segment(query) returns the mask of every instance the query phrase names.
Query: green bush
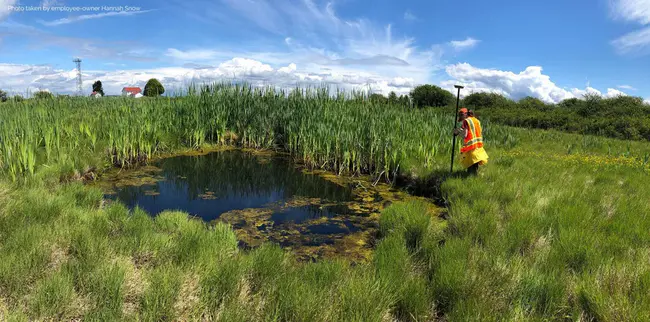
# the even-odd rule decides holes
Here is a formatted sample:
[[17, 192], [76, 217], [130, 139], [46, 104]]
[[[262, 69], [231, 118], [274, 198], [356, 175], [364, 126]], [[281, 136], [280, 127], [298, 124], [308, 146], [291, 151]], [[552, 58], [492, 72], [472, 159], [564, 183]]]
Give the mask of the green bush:
[[163, 86], [157, 79], [153, 78], [146, 83], [144, 90], [144, 94], [142, 95], [149, 97], [155, 97], [164, 94], [165, 90]]
[[428, 106], [437, 107], [446, 106], [450, 104], [454, 101], [455, 96], [450, 92], [437, 86], [427, 84], [418, 86], [413, 89], [410, 94], [415, 106], [422, 108]]
[[39, 91], [35, 93], [34, 96], [35, 99], [51, 99], [54, 97], [52, 93], [45, 91]]
[[564, 100], [556, 104], [549, 104], [532, 97], [527, 97], [515, 102], [498, 94], [488, 93], [474, 93], [464, 98], [463, 103], [466, 107], [474, 109], [478, 115], [496, 123], [520, 127], [546, 129], [555, 129], [582, 134], [590, 134], [630, 140], [650, 140], [650, 105], [646, 104], [641, 97], [623, 96], [604, 98], [598, 95], [588, 94], [582, 99], [574, 98]]

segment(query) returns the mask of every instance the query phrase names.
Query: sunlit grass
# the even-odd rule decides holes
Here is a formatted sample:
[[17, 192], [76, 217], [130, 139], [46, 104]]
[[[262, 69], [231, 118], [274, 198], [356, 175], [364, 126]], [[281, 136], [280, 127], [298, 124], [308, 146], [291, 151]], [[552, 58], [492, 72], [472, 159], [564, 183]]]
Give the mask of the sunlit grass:
[[[0, 318], [4, 320], [88, 320], [353, 321], [508, 320], [645, 321], [650, 319], [650, 207], [650, 190], [646, 186], [650, 144], [544, 131], [498, 127], [485, 122], [486, 149], [491, 158], [478, 177], [447, 177], [451, 138], [448, 134], [450, 119], [434, 110], [408, 110], [397, 107], [369, 106], [361, 99], [344, 99], [316, 91], [305, 95], [216, 86], [190, 97], [136, 100], [112, 99], [98, 101], [66, 99], [10, 104], [0, 111], [0, 156], [3, 178], [0, 182]], [[309, 165], [345, 172], [417, 174], [421, 178], [446, 175], [440, 191], [448, 205], [445, 222], [422, 202], [397, 202], [381, 212], [379, 235], [371, 262], [353, 265], [343, 260], [299, 263], [277, 245], [267, 244], [251, 251], [238, 250], [236, 236], [226, 224], [209, 225], [174, 210], [153, 218], [139, 209], [130, 210], [120, 203], [103, 204], [101, 191], [75, 183], [60, 184], [58, 179], [90, 167], [124, 164], [176, 149], [200, 147], [204, 144], [233, 144], [257, 148], [280, 148]]]

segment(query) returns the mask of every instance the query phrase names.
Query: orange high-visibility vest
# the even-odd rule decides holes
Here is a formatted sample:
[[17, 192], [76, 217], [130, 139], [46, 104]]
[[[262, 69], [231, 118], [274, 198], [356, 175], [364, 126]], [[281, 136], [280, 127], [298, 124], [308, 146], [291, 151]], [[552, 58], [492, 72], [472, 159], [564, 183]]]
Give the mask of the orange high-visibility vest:
[[479, 120], [473, 117], [468, 117], [463, 123], [463, 128], [468, 129], [467, 134], [464, 139], [463, 145], [460, 150], [462, 154], [463, 153], [474, 150], [474, 149], [483, 147], [483, 139], [481, 133], [481, 126]]

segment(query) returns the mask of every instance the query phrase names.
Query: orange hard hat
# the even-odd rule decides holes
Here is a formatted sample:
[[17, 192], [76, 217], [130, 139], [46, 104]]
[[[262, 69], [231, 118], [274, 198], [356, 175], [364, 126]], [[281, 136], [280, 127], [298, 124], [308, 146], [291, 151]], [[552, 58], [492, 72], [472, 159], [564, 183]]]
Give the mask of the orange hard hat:
[[468, 113], [468, 110], [466, 108], [462, 108], [459, 110], [459, 114], [464, 113], [462, 114], [467, 113]]

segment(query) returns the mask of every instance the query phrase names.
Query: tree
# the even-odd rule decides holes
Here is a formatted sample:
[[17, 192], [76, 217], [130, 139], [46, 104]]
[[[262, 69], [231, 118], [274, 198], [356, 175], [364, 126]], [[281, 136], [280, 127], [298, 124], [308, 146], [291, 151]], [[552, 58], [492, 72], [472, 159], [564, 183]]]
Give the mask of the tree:
[[11, 98], [16, 102], [20, 102], [24, 101], [24, 98], [20, 95], [16, 95]]
[[104, 93], [102, 84], [100, 80], [99, 80], [95, 82], [92, 87], [93, 87], [93, 92], [97, 92], [98, 93], [102, 95], [100, 96], [102, 96], [106, 95]]
[[163, 86], [157, 79], [153, 78], [146, 83], [144, 90], [144, 96], [153, 97], [161, 95], [165, 92], [165, 90]]
[[401, 95], [399, 98], [399, 104], [408, 107], [410, 107], [410, 103], [409, 99], [407, 95]]
[[560, 107], [569, 109], [570, 108], [575, 108], [581, 104], [581, 101], [577, 98], [571, 98], [563, 100], [557, 105]]
[[7, 100], [7, 93], [4, 91], [0, 90], [0, 102], [6, 102]]
[[392, 90], [389, 94], [388, 99], [389, 104], [397, 104], [398, 102], [398, 98], [395, 92], [393, 91]]
[[528, 96], [518, 101], [518, 104], [520, 108], [527, 109], [534, 109], [542, 111], [550, 109], [549, 108], [549, 106], [538, 98]]
[[507, 98], [499, 94], [486, 92], [476, 92], [478, 93], [473, 93], [467, 96], [463, 99], [463, 105], [469, 108], [501, 108], [506, 107], [511, 104], [511, 101]]
[[378, 104], [383, 104], [387, 103], [387, 98], [381, 94], [378, 93], [374, 93], [369, 96], [369, 100], [373, 103]]
[[453, 102], [455, 96], [450, 92], [437, 86], [427, 84], [418, 86], [413, 89], [410, 94], [413, 100], [414, 105], [419, 106], [417, 107], [434, 106], [435, 107], [446, 106]]
[[34, 96], [35, 99], [49, 99], [53, 98], [53, 94], [49, 92], [45, 91], [39, 91], [35, 93]]

